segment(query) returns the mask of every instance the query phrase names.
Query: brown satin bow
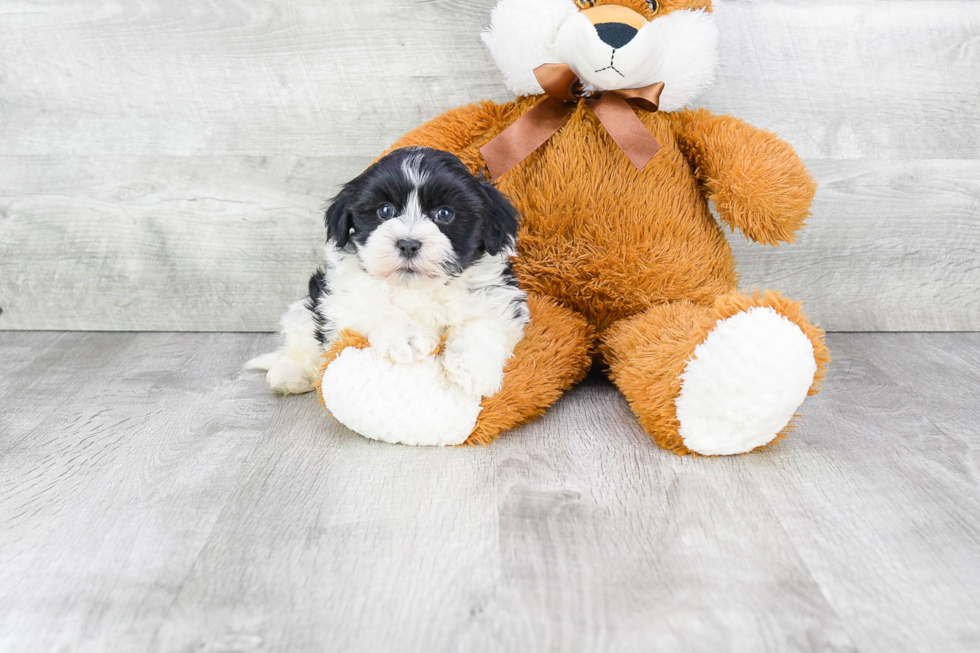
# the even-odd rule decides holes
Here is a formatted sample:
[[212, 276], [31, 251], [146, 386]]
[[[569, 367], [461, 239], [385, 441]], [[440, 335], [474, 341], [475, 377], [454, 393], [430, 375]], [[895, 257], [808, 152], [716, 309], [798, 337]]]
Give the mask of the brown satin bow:
[[[480, 149], [492, 179], [497, 179], [526, 158], [551, 138], [565, 123], [571, 115], [578, 100], [586, 96], [582, 93], [580, 80], [567, 64], [544, 64], [533, 71], [547, 97]], [[646, 87], [603, 92], [589, 97], [587, 102], [609, 134], [638, 169], [643, 169], [662, 147], [646, 128], [631, 108], [630, 104], [651, 112], [657, 112], [664, 84], [660, 82]]]

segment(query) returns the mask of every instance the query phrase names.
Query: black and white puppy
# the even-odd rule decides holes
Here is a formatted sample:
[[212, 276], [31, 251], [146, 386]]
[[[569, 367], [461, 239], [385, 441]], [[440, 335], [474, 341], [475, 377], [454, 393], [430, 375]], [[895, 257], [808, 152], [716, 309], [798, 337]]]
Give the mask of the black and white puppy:
[[427, 148], [405, 148], [390, 153], [343, 187], [326, 212], [327, 242], [324, 267], [310, 278], [308, 297], [292, 305], [282, 319], [283, 348], [279, 352], [254, 359], [248, 367], [268, 370], [267, 379], [274, 391], [284, 394], [309, 392], [319, 372], [321, 352], [345, 329], [367, 336], [373, 349], [396, 363], [408, 363], [431, 356], [446, 338], [440, 361], [449, 378], [471, 395], [490, 396], [501, 389], [505, 362], [511, 357], [529, 319], [525, 293], [518, 288], [511, 264], [518, 227], [517, 212], [504, 195], [487, 182], [474, 177], [459, 159], [449, 153]]

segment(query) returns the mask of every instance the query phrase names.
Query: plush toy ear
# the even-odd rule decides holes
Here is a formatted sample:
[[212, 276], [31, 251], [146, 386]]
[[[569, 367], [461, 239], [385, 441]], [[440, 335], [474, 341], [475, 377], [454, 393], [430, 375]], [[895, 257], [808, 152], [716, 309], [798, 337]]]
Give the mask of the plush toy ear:
[[353, 226], [353, 215], [349, 205], [356, 193], [349, 183], [341, 191], [332, 201], [325, 214], [325, 219], [328, 240], [335, 241], [337, 247], [342, 248], [348, 244], [350, 232]]
[[519, 224], [518, 219], [518, 212], [505, 195], [488, 182], [481, 180], [481, 186], [486, 199], [486, 217], [483, 236], [483, 247], [489, 255], [496, 255], [515, 243]]

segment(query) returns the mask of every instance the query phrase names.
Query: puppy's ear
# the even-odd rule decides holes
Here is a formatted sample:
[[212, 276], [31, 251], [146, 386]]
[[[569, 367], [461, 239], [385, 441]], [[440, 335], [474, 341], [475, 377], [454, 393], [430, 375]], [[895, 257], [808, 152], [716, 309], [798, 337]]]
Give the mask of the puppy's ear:
[[480, 181], [481, 187], [486, 199], [486, 213], [484, 222], [483, 245], [487, 253], [495, 256], [515, 243], [519, 226], [518, 217], [518, 212], [504, 194], [487, 181]]
[[355, 189], [348, 183], [332, 201], [325, 214], [325, 222], [327, 230], [327, 239], [335, 242], [338, 248], [343, 248], [348, 244], [350, 232], [353, 226], [353, 216], [350, 205], [355, 195]]

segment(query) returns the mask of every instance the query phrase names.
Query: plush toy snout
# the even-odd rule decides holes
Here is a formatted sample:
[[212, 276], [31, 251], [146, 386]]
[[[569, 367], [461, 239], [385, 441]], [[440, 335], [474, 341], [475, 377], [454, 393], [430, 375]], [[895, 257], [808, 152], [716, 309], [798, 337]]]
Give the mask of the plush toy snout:
[[613, 5], [606, 5], [583, 10], [579, 12], [592, 23], [600, 39], [614, 49], [622, 48], [630, 42], [647, 23], [646, 19], [635, 11], [626, 7]]

